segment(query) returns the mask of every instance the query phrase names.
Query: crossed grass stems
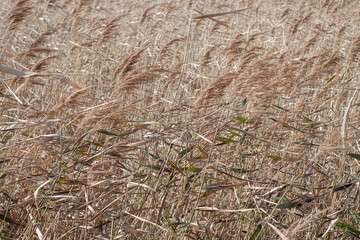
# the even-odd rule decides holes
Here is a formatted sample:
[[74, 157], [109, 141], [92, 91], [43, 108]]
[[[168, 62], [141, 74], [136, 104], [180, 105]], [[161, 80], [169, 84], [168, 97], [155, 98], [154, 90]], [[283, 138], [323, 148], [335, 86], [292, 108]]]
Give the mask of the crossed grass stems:
[[[353, 3], [311, 3], [303, 0], [294, 5], [255, 2], [249, 8], [233, 3], [238, 8], [189, 1], [185, 9], [176, 2], [137, 4], [128, 4], [120, 14], [114, 4], [86, 1], [64, 5], [59, 1], [50, 5], [40, 2], [18, 1], [7, 13], [2, 31], [4, 39], [0, 68], [2, 75], [1, 177], [0, 234], [4, 239], [23, 238], [65, 238], [192, 239], [290, 239], [324, 237], [336, 239], [359, 238], [358, 179], [358, 97], [357, 64], [360, 45], [354, 29], [358, 20], [352, 17]], [[316, 17], [321, 11], [322, 19]], [[33, 17], [42, 15], [42, 20]]]

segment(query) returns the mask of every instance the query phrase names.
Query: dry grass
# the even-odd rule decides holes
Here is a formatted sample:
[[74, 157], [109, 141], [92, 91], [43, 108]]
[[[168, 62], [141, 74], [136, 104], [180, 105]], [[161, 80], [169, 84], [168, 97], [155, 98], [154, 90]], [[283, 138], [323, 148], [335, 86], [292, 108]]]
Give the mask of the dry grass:
[[2, 50], [0, 68], [1, 75], [0, 208], [0, 239], [317, 239], [360, 239], [359, 174], [360, 149], [358, 141], [360, 134], [358, 61], [360, 50], [358, 4], [354, 1], [259, 1], [168, 1], [64, 1], [4, 1], [0, 3], [3, 24], [0, 28]]

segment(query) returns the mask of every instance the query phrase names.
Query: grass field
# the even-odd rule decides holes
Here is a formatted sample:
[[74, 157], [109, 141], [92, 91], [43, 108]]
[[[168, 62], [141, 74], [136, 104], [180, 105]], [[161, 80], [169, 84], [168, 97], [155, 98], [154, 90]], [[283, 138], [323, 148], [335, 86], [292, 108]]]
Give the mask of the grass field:
[[360, 239], [360, 208], [359, 204], [360, 160], [359, 138], [360, 134], [359, 64], [360, 54], [360, 2], [347, 0], [331, 1], [326, 0], [272, 1], [250, 0], [230, 1], [72, 0], [3, 0], [0, 4], [1, 22], [0, 103], [0, 239], [283, 239]]

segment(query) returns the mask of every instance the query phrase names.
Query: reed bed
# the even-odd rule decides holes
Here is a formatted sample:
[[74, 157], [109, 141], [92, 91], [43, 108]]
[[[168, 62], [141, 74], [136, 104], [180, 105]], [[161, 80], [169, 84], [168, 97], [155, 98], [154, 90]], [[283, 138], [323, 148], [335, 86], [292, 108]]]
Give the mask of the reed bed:
[[246, 0], [221, 2], [211, 1], [107, 1], [89, 0], [67, 1], [4, 0], [0, 4], [1, 17], [0, 98], [0, 239], [317, 239], [360, 239], [359, 176], [360, 159], [359, 88], [360, 20], [357, 1], [274, 1]]

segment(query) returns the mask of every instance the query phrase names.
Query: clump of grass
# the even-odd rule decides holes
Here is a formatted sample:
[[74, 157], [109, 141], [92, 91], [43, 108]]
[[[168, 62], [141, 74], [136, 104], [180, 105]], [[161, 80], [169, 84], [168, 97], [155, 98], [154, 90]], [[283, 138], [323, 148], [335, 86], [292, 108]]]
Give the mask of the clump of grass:
[[320, 238], [339, 239], [360, 238], [358, 195], [358, 172], [359, 150], [357, 61], [359, 49], [357, 7], [357, 2], [351, 1], [317, 3], [301, 0], [297, 2], [253, 1], [248, 7], [237, 1], [229, 1], [225, 4], [206, 1], [186, 1], [186, 8], [181, 1], [134, 1], [130, 2], [102, 1], [19, 1], [15, 3], [5, 0], [1, 11], [5, 21], [0, 31], [4, 39], [0, 68], [2, 84], [0, 99], [0, 239], [46, 239], [176, 239], [309, 239]]
[[101, 43], [105, 42], [111, 38], [112, 36], [112, 35], [116, 34], [116, 30], [118, 27], [117, 22], [122, 18], [126, 16], [126, 14], [122, 14], [110, 20], [105, 26], [102, 34]]
[[29, 47], [29, 49], [36, 49], [40, 47], [42, 45], [46, 43], [48, 37], [52, 35], [52, 33], [53, 35], [55, 31], [53, 28], [52, 30], [48, 30], [45, 32], [39, 35], [33, 42]]
[[5, 24], [7, 28], [9, 31], [13, 31], [19, 28], [27, 17], [29, 16], [34, 8], [34, 4], [32, 1], [24, 0], [19, 0], [11, 10], [10, 10], [5, 19]]
[[141, 54], [145, 49], [138, 50], [140, 51], [135, 52], [122, 60], [122, 61], [116, 68], [113, 75], [114, 78], [118, 77], [122, 78], [126, 76], [127, 73], [134, 69], [134, 65], [138, 62], [139, 59]]
[[220, 77], [211, 84], [204, 90], [196, 101], [196, 104], [199, 105], [209, 104], [210, 103], [218, 98], [222, 97], [225, 93], [226, 88], [231, 84], [234, 79], [235, 79], [236, 75], [232, 73], [230, 73]]

